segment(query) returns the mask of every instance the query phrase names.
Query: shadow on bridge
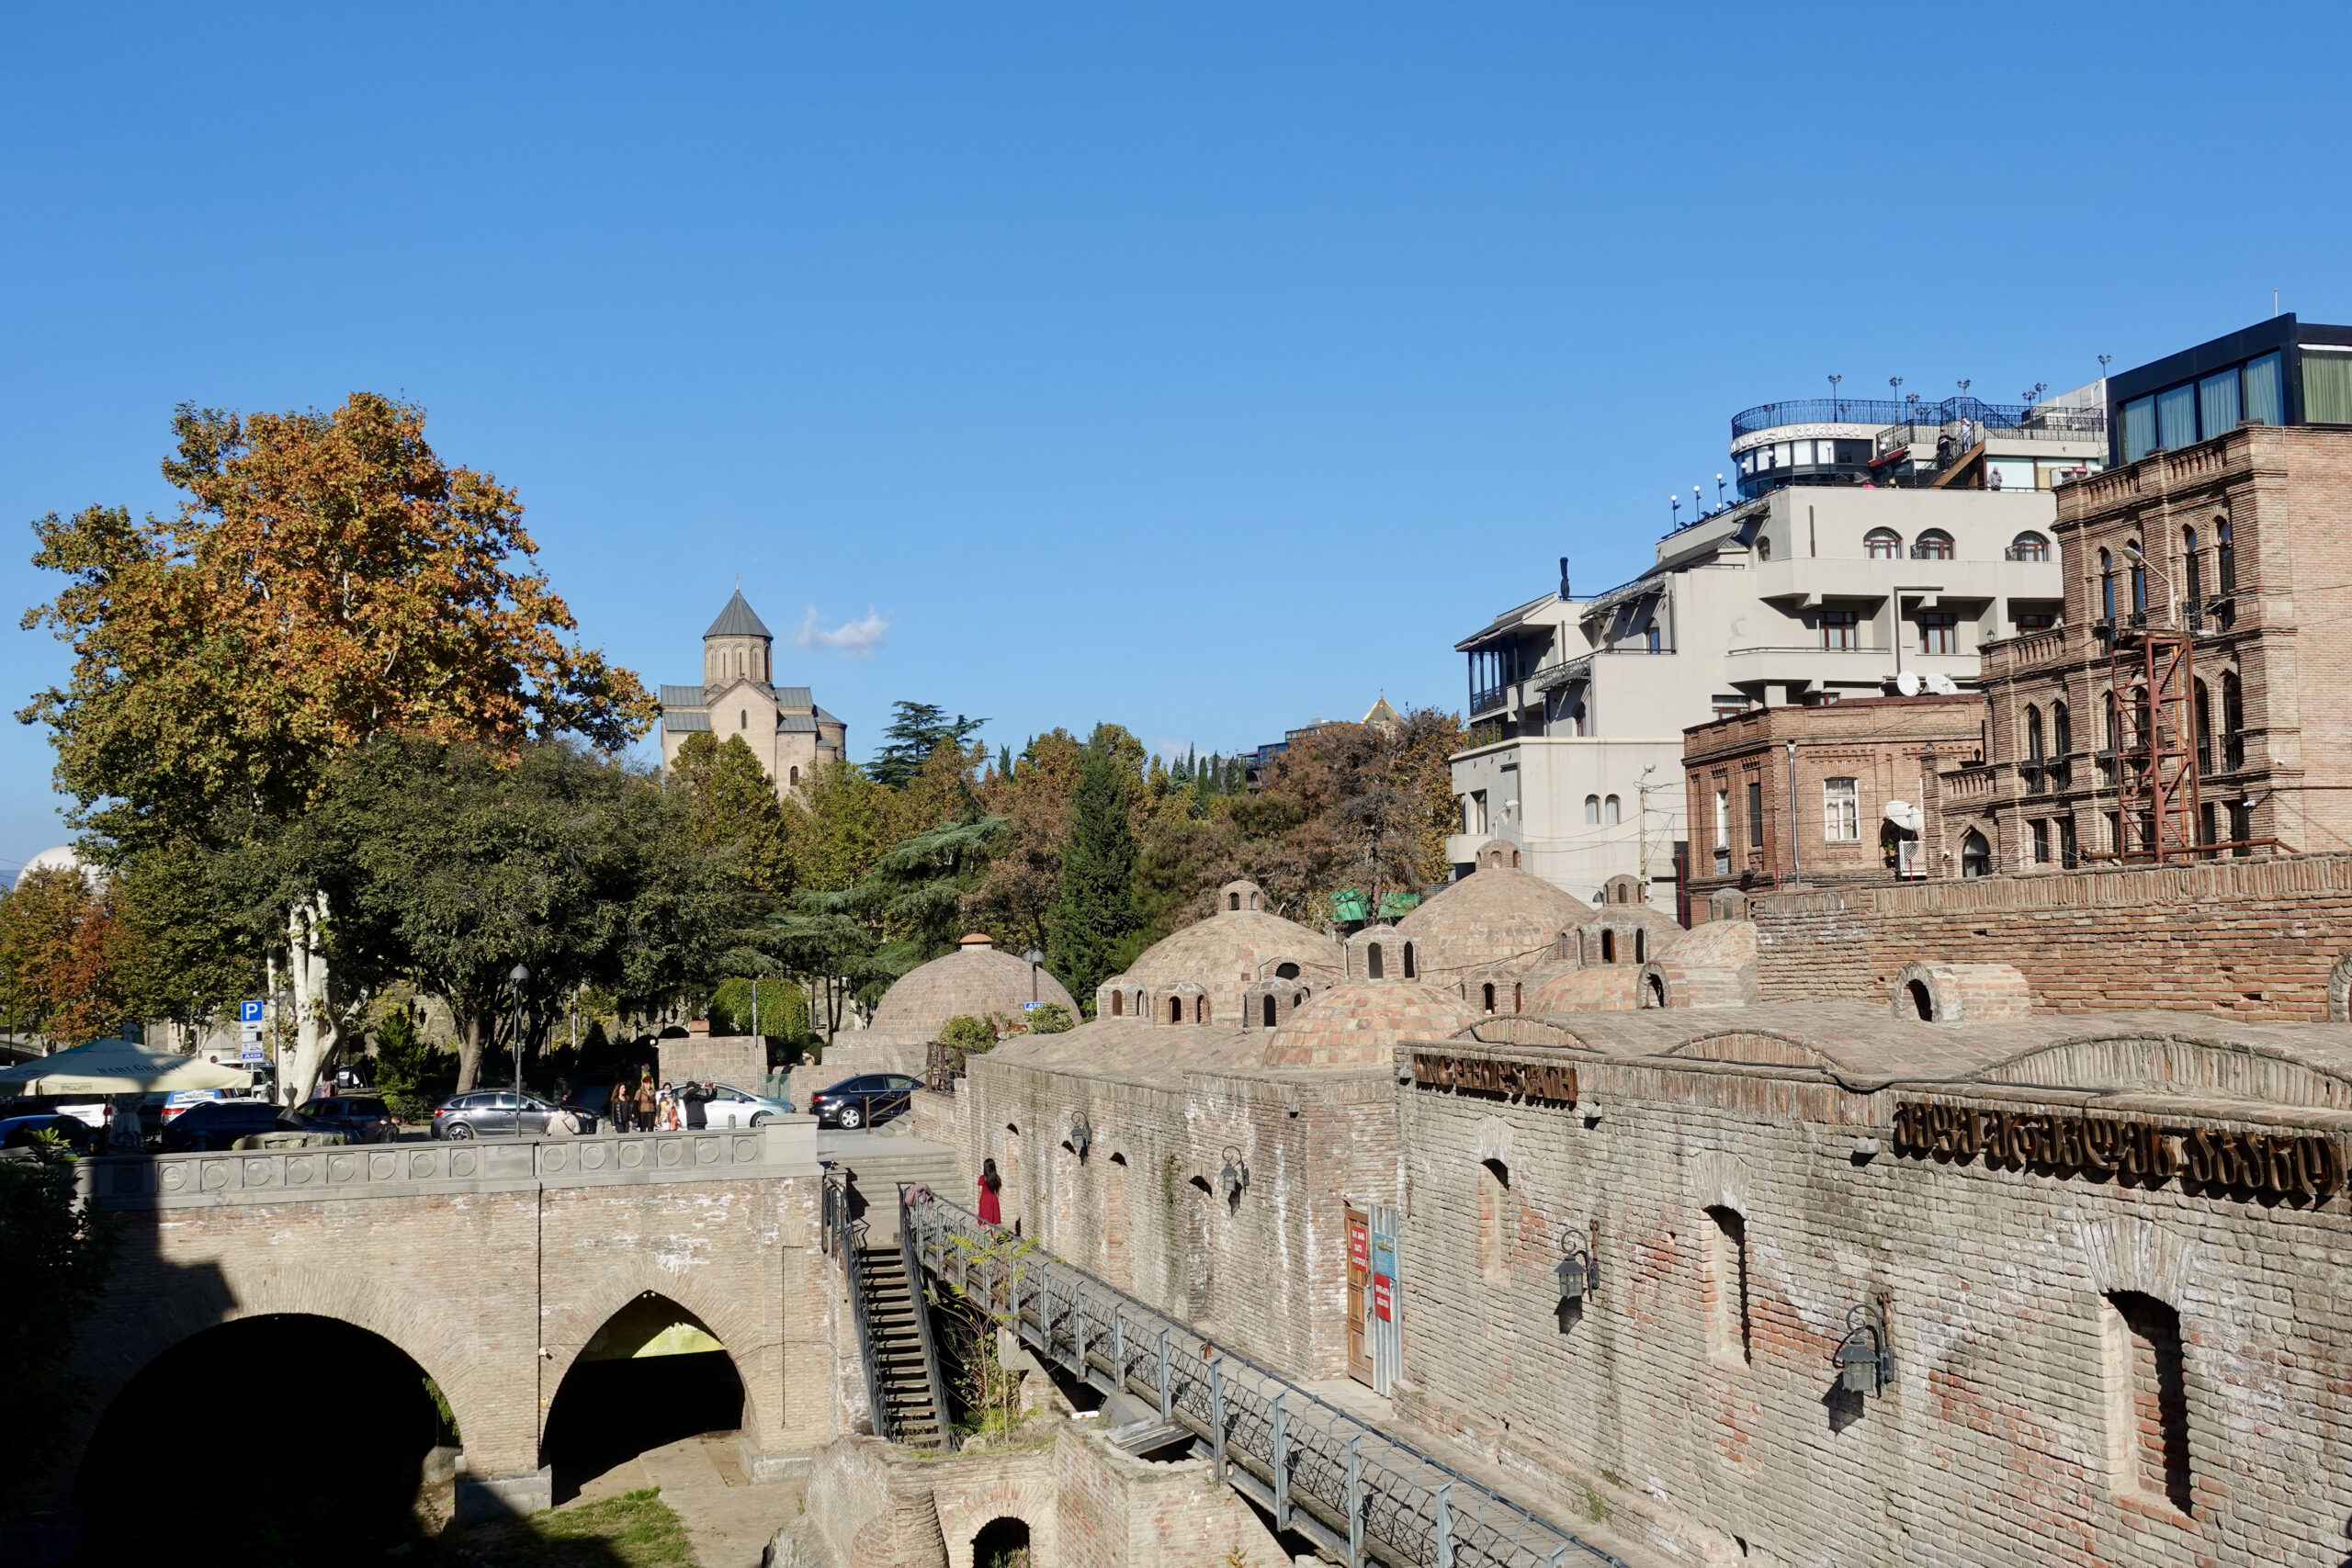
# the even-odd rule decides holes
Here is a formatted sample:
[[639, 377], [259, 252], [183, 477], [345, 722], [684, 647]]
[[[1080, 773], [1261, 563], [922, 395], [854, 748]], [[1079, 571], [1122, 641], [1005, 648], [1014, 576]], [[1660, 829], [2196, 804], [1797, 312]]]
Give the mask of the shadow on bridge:
[[577, 1495], [585, 1484], [650, 1450], [695, 1436], [734, 1436], [741, 1423], [746, 1391], [729, 1353], [699, 1318], [666, 1297], [648, 1291], [619, 1310], [598, 1330], [563, 1377], [549, 1407], [542, 1453], [552, 1468], [554, 1500], [560, 1505]]

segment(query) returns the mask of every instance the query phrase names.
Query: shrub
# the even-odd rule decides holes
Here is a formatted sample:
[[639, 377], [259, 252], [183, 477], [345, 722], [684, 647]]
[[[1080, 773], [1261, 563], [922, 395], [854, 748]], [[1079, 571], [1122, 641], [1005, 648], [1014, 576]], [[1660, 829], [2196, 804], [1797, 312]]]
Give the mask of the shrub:
[[973, 1053], [987, 1052], [996, 1042], [995, 1032], [984, 1020], [968, 1015], [958, 1015], [948, 1020], [941, 1028], [939, 1039], [942, 1043]]
[[1044, 1003], [1027, 1011], [1026, 1017], [1030, 1032], [1040, 1034], [1051, 1034], [1068, 1032], [1076, 1026], [1069, 1009], [1057, 1003]]

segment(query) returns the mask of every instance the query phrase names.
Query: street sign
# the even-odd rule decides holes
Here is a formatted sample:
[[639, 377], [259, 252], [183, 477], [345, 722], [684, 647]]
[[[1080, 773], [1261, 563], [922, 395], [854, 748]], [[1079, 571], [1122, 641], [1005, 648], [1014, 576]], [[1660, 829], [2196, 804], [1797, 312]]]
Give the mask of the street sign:
[[241, 1002], [240, 1023], [257, 1026], [262, 1023], [264, 1017], [264, 1002], [260, 999], [245, 999]]
[[240, 1060], [243, 1062], [261, 1063], [266, 1061], [266, 1053], [259, 1048], [248, 1047], [240, 1052]]
[[1028, 1011], [1036, 1010], [1046, 1005], [1041, 1001], [1032, 1001], [1021, 1004], [1023, 1010]]

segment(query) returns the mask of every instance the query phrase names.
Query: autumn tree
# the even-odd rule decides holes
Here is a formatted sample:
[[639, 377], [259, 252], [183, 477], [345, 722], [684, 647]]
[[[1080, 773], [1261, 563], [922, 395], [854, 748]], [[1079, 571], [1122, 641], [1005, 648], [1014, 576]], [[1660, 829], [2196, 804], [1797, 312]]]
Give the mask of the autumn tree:
[[[64, 574], [68, 584], [24, 622], [50, 626], [74, 651], [70, 682], [41, 693], [18, 716], [51, 727], [60, 787], [75, 797], [95, 853], [116, 867], [175, 850], [192, 860], [310, 810], [337, 760], [381, 735], [469, 742], [510, 758], [528, 740], [570, 732], [600, 748], [617, 748], [644, 732], [654, 708], [637, 678], [568, 639], [575, 622], [537, 570], [517, 497], [486, 472], [445, 465], [425, 439], [423, 410], [370, 393], [354, 393], [334, 412], [241, 415], [182, 406], [173, 422], [178, 446], [162, 471], [185, 496], [174, 515], [134, 523], [126, 510], [98, 506], [38, 522], [35, 565]], [[295, 996], [298, 1041], [292, 1082], [306, 1083], [330, 1052], [350, 998], [338, 997], [330, 955], [336, 908], [322, 887], [288, 896], [277, 927]]]
[[1047, 945], [1047, 915], [1060, 895], [1061, 855], [1070, 832], [1077, 781], [1084, 753], [1083, 746], [1065, 729], [1057, 728], [1033, 740], [1017, 761], [1007, 758], [986, 789], [989, 810], [1006, 820], [1006, 833], [981, 880], [974, 907], [978, 919], [1008, 952]]
[[1102, 982], [1114, 973], [1119, 948], [1141, 926], [1133, 897], [1136, 848], [1129, 814], [1136, 757], [1126, 732], [1101, 725], [1085, 749], [1073, 790], [1071, 827], [1061, 854], [1059, 893], [1047, 919], [1049, 969], [1084, 1007]]
[[24, 1029], [59, 1043], [76, 1044], [119, 1029], [126, 1014], [122, 973], [134, 938], [118, 918], [118, 898], [110, 884], [94, 881], [74, 868], [45, 867], [28, 872], [0, 900], [0, 1002], [12, 1030]]

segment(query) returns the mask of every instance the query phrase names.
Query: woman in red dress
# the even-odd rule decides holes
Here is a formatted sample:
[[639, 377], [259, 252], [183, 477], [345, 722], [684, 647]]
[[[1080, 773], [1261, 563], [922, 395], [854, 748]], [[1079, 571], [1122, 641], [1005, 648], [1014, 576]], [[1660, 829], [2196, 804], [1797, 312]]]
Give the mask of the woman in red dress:
[[983, 1224], [993, 1226], [1002, 1224], [999, 1195], [1002, 1184], [994, 1159], [984, 1159], [982, 1172], [978, 1179], [978, 1216]]

